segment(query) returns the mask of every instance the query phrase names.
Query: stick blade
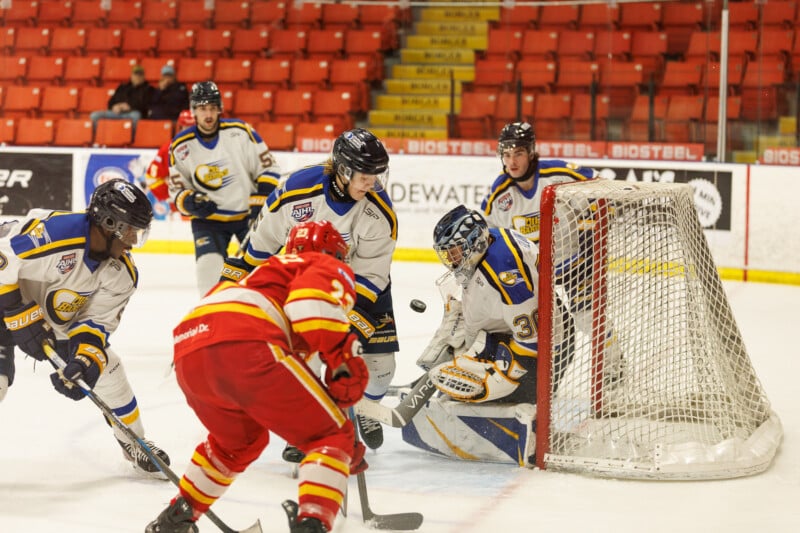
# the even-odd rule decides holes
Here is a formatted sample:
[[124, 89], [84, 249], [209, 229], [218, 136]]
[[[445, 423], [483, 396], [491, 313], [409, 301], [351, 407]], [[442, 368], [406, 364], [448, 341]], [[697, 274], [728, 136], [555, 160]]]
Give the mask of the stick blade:
[[377, 515], [372, 516], [364, 522], [370, 529], [401, 531], [407, 531], [416, 530], [420, 528], [423, 522], [423, 515], [415, 512], [404, 513]]
[[243, 530], [240, 530], [239, 533], [263, 533], [263, 531], [261, 527], [260, 520], [257, 520], [256, 523], [247, 528]]

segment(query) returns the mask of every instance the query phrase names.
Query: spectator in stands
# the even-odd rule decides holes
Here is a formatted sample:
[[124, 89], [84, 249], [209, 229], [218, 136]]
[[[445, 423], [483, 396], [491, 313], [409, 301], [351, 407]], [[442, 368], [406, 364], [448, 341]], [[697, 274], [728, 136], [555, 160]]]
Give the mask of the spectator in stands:
[[91, 112], [90, 118], [96, 131], [97, 121], [101, 119], [131, 119], [134, 133], [138, 119], [148, 116], [148, 110], [155, 88], [146, 81], [143, 66], [136, 65], [132, 68], [130, 81], [119, 85], [109, 100], [107, 110]]
[[176, 121], [181, 111], [189, 109], [189, 97], [188, 90], [185, 84], [177, 80], [175, 70], [172, 65], [167, 64], [162, 67], [158, 86], [154, 92], [149, 108], [149, 113], [146, 118], [152, 119]]

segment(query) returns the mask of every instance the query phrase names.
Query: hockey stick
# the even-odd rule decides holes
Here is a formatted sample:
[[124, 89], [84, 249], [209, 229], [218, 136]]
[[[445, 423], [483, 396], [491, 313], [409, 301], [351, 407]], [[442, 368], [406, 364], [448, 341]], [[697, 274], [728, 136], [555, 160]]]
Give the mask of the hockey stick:
[[396, 407], [389, 407], [374, 401], [362, 400], [355, 407], [356, 413], [377, 420], [382, 423], [394, 427], [405, 427], [411, 420], [435, 393], [437, 389], [427, 373], [416, 380], [413, 388], [400, 402]]
[[[135, 442], [148, 457], [158, 468], [176, 487], [180, 487], [180, 479], [170, 467], [157, 455], [153, 452], [151, 448], [122, 421], [104, 401], [100, 399], [81, 378], [74, 382], [89, 399], [101, 410], [108, 420], [112, 422], [130, 439]], [[228, 526], [209, 509], [205, 514], [223, 533], [264, 533], [259, 521], [244, 530], [236, 530]], [[48, 358], [55, 368], [62, 370], [66, 367], [66, 363], [49, 343], [45, 342], [43, 348]]]
[[[358, 489], [363, 521], [371, 529], [402, 531], [416, 530], [420, 528], [423, 522], [424, 518], [421, 513], [413, 512], [386, 514], [378, 514], [374, 513], [370, 506], [368, 495], [365, 474], [363, 470], [356, 475]], [[350, 408], [348, 411], [351, 420], [355, 421], [355, 416], [354, 409]], [[356, 430], [356, 439], [358, 439], [358, 433]]]

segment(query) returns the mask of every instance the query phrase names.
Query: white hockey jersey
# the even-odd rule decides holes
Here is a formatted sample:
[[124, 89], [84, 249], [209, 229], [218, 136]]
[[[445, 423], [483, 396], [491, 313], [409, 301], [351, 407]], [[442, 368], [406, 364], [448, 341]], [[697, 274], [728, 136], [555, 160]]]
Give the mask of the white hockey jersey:
[[[203, 193], [217, 205], [217, 211], [206, 219], [223, 222], [241, 220], [247, 217], [252, 206], [261, 205], [277, 184], [280, 176], [280, 169], [264, 141], [250, 125], [238, 119], [220, 119], [218, 135], [209, 142], [201, 138], [195, 125], [181, 132], [173, 139], [170, 150], [169, 192], [173, 201], [181, 190], [187, 189]], [[176, 206], [181, 209], [177, 201]]]
[[59, 340], [68, 338], [105, 348], [108, 344], [108, 337], [117, 327], [127, 302], [137, 287], [138, 273], [131, 256], [125, 251], [119, 260], [111, 258], [98, 262], [88, 257], [90, 223], [86, 213], [60, 212], [34, 208], [23, 220], [9, 222], [0, 226], [0, 307], [4, 309], [19, 288], [23, 304], [34, 301], [40, 305]]
[[588, 180], [594, 178], [594, 170], [559, 160], [540, 160], [534, 178], [534, 185], [530, 191], [523, 191], [506, 172], [496, 178], [481, 205], [482, 214], [490, 227], [505, 228], [512, 228], [534, 242], [539, 242], [541, 192], [546, 186], [559, 183]]
[[357, 202], [335, 200], [330, 191], [330, 177], [324, 174], [325, 165], [313, 165], [294, 172], [271, 193], [251, 234], [244, 259], [248, 264], [257, 265], [280, 251], [292, 227], [301, 222], [315, 220], [329, 220], [349, 245], [348, 261], [356, 276], [357, 293], [373, 302], [390, 283], [390, 266], [397, 239], [397, 219], [390, 199], [385, 191], [368, 193], [365, 198]]
[[509, 346], [517, 356], [536, 357], [538, 350], [538, 342], [536, 322], [536, 314], [538, 307], [538, 251], [535, 244], [513, 230], [492, 228], [490, 232], [492, 242], [472, 277], [463, 290], [462, 301], [462, 311], [468, 336], [473, 338], [481, 330], [491, 333], [505, 333], [513, 335]]

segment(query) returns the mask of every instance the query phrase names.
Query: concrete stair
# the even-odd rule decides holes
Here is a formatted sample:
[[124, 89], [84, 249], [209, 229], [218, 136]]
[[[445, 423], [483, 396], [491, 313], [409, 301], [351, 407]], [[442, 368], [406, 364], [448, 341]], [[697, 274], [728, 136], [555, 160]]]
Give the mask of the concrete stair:
[[374, 96], [374, 104], [367, 118], [367, 126], [377, 135], [385, 137], [427, 139], [445, 139], [449, 137], [451, 113], [459, 114], [461, 106], [462, 83], [474, 81], [474, 65], [476, 52], [486, 49], [489, 22], [499, 19], [499, 7], [479, 8], [450, 8], [428, 7], [415, 11], [415, 22], [398, 53], [398, 62], [389, 66], [382, 91]]

